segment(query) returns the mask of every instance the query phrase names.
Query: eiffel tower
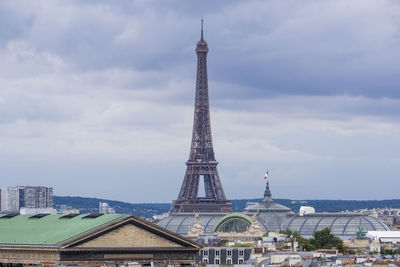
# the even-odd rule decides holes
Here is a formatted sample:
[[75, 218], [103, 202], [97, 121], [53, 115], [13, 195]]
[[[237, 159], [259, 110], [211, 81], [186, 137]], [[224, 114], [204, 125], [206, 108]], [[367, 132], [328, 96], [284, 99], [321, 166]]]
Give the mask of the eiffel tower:
[[[215, 158], [212, 141], [210, 118], [207, 70], [207, 61], [208, 45], [203, 36], [203, 20], [201, 20], [201, 39], [197, 44], [196, 51], [198, 59], [197, 66], [196, 91], [192, 139], [189, 160], [186, 162], [187, 168], [178, 198], [177, 200], [173, 202], [172, 213], [176, 213], [227, 212], [232, 212], [232, 207], [231, 202], [227, 200], [218, 174], [217, 165], [218, 163]], [[203, 178], [205, 197], [199, 197], [199, 187], [201, 178]]]

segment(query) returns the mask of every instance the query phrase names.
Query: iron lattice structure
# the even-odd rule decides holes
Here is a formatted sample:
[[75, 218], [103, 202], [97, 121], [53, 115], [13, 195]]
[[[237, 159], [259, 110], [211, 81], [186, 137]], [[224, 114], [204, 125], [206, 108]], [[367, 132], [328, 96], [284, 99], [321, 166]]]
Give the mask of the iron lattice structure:
[[[180, 192], [178, 198], [173, 204], [172, 212], [176, 213], [187, 212], [232, 212], [231, 202], [227, 200], [220, 180], [217, 168], [217, 162], [214, 155], [211, 130], [209, 104], [208, 82], [207, 71], [207, 61], [208, 45], [203, 36], [203, 20], [201, 27], [201, 39], [197, 44], [196, 51], [198, 59], [197, 66], [196, 89], [193, 130], [189, 160], [186, 162], [187, 168]], [[201, 178], [204, 184], [205, 197], [199, 197], [199, 187]]]

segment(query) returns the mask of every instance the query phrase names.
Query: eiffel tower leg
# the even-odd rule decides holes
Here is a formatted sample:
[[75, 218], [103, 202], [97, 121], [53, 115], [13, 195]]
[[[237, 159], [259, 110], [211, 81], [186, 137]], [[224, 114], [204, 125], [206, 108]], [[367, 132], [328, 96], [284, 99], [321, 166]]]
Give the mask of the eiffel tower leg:
[[192, 173], [190, 177], [191, 177], [190, 182], [189, 188], [189, 192], [188, 199], [195, 200], [197, 199], [198, 193], [200, 175], [195, 173]]
[[216, 174], [215, 172], [216, 179], [213, 180], [215, 185], [216, 191], [216, 198], [219, 200], [225, 200], [226, 198], [222, 185], [222, 184], [219, 177], [218, 172], [219, 171], [215, 170]]
[[189, 178], [190, 179], [188, 174], [187, 171], [184, 177], [184, 180], [181, 187], [178, 197], [177, 201], [178, 200], [183, 200], [187, 198], [186, 194], [188, 191], [188, 186], [187, 188], [188, 182]]
[[202, 177], [204, 177], [204, 182], [206, 198], [216, 199], [215, 198], [215, 196], [212, 183], [211, 180], [211, 176], [210, 174], [206, 174]]

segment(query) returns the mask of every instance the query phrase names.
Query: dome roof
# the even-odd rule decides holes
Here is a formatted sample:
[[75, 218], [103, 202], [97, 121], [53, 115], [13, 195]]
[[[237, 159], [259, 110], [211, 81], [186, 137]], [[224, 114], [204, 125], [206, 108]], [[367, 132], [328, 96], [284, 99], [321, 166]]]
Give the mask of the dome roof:
[[242, 232], [246, 231], [247, 227], [251, 225], [253, 222], [251, 218], [245, 214], [241, 213], [230, 213], [232, 214], [228, 214], [219, 220], [215, 225], [213, 229], [214, 232]]
[[277, 203], [271, 199], [272, 200], [266, 201], [262, 201], [259, 203], [253, 205], [246, 208], [245, 211], [251, 213], [273, 212], [277, 212], [292, 213], [292, 211], [291, 209], [287, 207]]
[[264, 195], [264, 199], [258, 203], [245, 208], [245, 212], [252, 213], [263, 213], [268, 212], [289, 213], [293, 214], [292, 210], [289, 208], [280, 204], [276, 203], [272, 198], [269, 186], [269, 182], [267, 182], [266, 189]]

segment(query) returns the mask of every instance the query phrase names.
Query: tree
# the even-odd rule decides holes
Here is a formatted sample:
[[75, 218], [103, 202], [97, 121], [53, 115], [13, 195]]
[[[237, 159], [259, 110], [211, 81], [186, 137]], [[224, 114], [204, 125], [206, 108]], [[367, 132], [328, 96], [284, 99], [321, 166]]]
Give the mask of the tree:
[[337, 237], [332, 234], [331, 233], [331, 229], [329, 228], [324, 228], [323, 230], [317, 231], [313, 234], [313, 238], [310, 239], [310, 243], [315, 246], [316, 250], [321, 248], [325, 249], [329, 249], [334, 247], [338, 249], [339, 251], [343, 251], [343, 241]]
[[309, 239], [307, 239], [303, 237], [296, 231], [287, 230], [283, 230], [279, 232], [290, 237], [291, 236], [295, 237], [297, 242], [298, 242], [298, 247], [302, 247], [304, 249], [302, 250], [311, 251], [315, 250], [315, 246], [310, 243]]
[[391, 255], [395, 254], [393, 250], [391, 249], [386, 248], [382, 247], [381, 248], [381, 254], [384, 255]]

